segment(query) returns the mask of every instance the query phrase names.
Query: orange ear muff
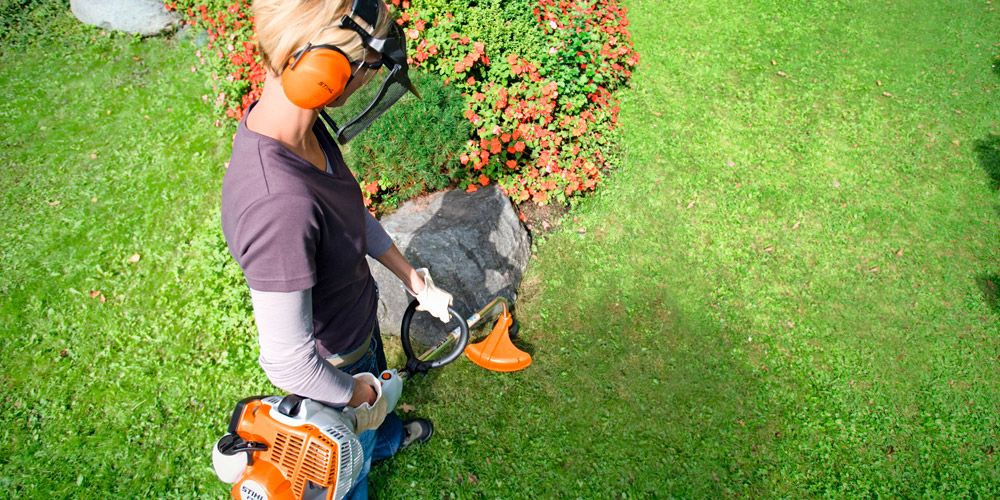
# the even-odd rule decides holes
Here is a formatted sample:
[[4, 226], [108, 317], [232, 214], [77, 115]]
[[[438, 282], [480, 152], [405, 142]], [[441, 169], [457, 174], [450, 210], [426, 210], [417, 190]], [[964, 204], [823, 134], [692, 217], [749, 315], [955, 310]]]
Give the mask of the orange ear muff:
[[293, 59], [285, 69], [281, 76], [283, 90], [290, 101], [301, 108], [310, 109], [320, 108], [335, 100], [342, 94], [351, 75], [351, 66], [346, 56], [331, 47], [315, 46], [306, 48], [304, 53]]

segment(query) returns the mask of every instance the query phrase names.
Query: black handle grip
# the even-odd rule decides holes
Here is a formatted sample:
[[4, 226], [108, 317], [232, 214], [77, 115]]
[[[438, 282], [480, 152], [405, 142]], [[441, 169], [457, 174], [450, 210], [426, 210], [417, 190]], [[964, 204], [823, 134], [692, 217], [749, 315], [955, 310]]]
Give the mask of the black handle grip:
[[428, 369], [441, 367], [457, 359], [463, 352], [469, 341], [469, 332], [468, 325], [464, 317], [454, 309], [449, 306], [448, 311], [459, 323], [460, 334], [454, 349], [445, 356], [437, 360], [428, 362], [419, 360], [411, 345], [410, 338], [410, 327], [412, 319], [418, 305], [418, 301], [412, 300], [404, 312], [400, 330], [400, 337], [402, 346], [407, 357], [407, 362], [404, 370], [412, 374], [421, 373], [426, 373]]
[[289, 394], [280, 401], [277, 409], [279, 413], [289, 417], [295, 417], [304, 398], [301, 396], [293, 394]]

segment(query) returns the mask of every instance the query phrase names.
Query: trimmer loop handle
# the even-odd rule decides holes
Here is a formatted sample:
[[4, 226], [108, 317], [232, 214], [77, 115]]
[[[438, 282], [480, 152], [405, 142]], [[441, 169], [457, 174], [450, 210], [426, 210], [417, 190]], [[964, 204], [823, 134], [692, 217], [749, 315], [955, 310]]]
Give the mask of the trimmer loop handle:
[[400, 338], [402, 346], [407, 358], [406, 366], [403, 370], [410, 374], [425, 373], [431, 368], [437, 368], [445, 365], [457, 359], [464, 351], [469, 341], [469, 327], [467, 322], [460, 313], [451, 307], [448, 308], [450, 315], [458, 321], [459, 336], [452, 351], [440, 358], [433, 361], [423, 361], [418, 358], [410, 342], [410, 327], [412, 319], [418, 305], [418, 301], [412, 300], [403, 314], [400, 332]]

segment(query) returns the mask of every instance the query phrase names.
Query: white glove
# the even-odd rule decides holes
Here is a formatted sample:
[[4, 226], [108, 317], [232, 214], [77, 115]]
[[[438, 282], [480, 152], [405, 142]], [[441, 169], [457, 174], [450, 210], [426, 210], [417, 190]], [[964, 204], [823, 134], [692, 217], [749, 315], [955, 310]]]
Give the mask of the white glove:
[[387, 400], [382, 389], [382, 385], [373, 374], [365, 372], [353, 375], [354, 378], [362, 381], [370, 385], [376, 391], [377, 397], [373, 405], [366, 402], [355, 408], [345, 408], [344, 413], [354, 418], [355, 422], [355, 433], [360, 434], [367, 430], [373, 430], [378, 428], [384, 420], [387, 414]]
[[425, 311], [446, 324], [450, 319], [448, 308], [452, 303], [452, 295], [445, 291], [440, 289], [435, 286], [427, 268], [420, 268], [415, 271], [422, 276], [425, 283], [424, 289], [419, 293], [410, 292], [417, 300], [419, 305], [416, 309], [419, 311]]
[[401, 396], [403, 388], [403, 382], [396, 369], [383, 371], [379, 376], [383, 396], [386, 401], [386, 412], [391, 413], [395, 408]]

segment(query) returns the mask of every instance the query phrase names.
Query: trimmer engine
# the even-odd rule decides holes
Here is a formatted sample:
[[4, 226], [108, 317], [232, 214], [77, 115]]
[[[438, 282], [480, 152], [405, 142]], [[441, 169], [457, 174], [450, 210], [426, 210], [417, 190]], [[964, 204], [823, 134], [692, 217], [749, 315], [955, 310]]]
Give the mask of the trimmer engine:
[[[231, 495], [235, 500], [310, 499], [340, 500], [345, 497], [359, 477], [364, 463], [364, 451], [355, 433], [357, 410], [341, 411], [312, 400], [293, 395], [283, 397], [276, 396], [255, 396], [240, 401], [234, 410], [226, 433], [213, 448], [213, 466], [221, 481], [232, 484]], [[497, 297], [467, 319], [450, 306], [448, 311], [458, 324], [441, 344], [418, 356], [409, 338], [410, 324], [418, 305], [417, 301], [411, 302], [404, 313], [400, 330], [400, 341], [407, 358], [405, 369], [382, 371], [377, 378], [371, 373], [354, 374], [355, 378], [368, 377], [379, 398], [385, 398], [385, 412], [392, 412], [401, 395], [403, 379], [450, 363], [466, 352], [473, 361], [488, 369], [505, 372], [523, 369], [531, 364], [531, 357], [514, 346], [509, 339], [516, 333], [516, 326], [504, 297]], [[494, 316], [500, 317], [485, 342], [469, 347], [469, 328]]]
[[244, 399], [235, 408], [226, 434], [213, 446], [213, 464], [219, 479], [232, 484], [231, 496], [238, 500], [262, 500], [312, 498], [340, 499], [344, 497], [356, 480], [363, 466], [363, 450], [353, 430], [354, 422], [340, 411], [314, 401], [293, 395], [285, 397], [263, 396]]

